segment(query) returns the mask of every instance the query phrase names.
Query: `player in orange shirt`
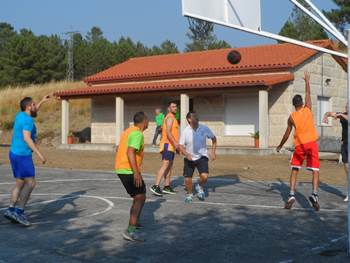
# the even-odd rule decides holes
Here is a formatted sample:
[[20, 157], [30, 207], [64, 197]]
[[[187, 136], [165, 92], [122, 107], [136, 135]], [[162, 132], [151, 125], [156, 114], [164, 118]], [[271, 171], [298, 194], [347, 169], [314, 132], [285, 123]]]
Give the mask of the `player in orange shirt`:
[[[179, 150], [179, 126], [178, 122], [176, 118], [177, 106], [176, 102], [168, 102], [168, 113], [165, 118], [163, 122], [162, 133], [162, 138], [160, 144], [160, 152], [162, 156], [162, 164], [159, 170], [157, 175], [155, 184], [150, 189], [153, 194], [157, 196], [161, 196], [164, 194], [175, 194], [175, 191], [171, 188], [170, 183], [170, 178], [174, 160], [176, 152]], [[164, 187], [162, 191], [160, 188], [160, 183], [162, 178], [164, 178]]]
[[127, 128], [121, 135], [117, 153], [115, 159], [115, 171], [127, 192], [133, 199], [133, 203], [130, 210], [130, 216], [128, 228], [123, 234], [124, 239], [131, 241], [144, 241], [143, 237], [136, 230], [140, 228], [139, 219], [146, 197], [146, 187], [141, 174], [141, 166], [144, 154], [144, 137], [143, 133], [148, 127], [148, 119], [144, 112], [139, 112], [134, 115], [133, 122], [134, 120], [134, 126]]
[[313, 119], [311, 98], [310, 93], [310, 74], [305, 71], [304, 81], [305, 79], [305, 106], [301, 95], [295, 95], [293, 99], [293, 104], [295, 108], [295, 112], [292, 112], [288, 120], [288, 126], [280, 144], [277, 148], [278, 153], [288, 139], [293, 128], [295, 129], [294, 140], [295, 149], [291, 163], [292, 170], [290, 178], [290, 193], [287, 201], [285, 205], [285, 209], [291, 209], [295, 201], [295, 193], [297, 176], [305, 158], [307, 161], [307, 168], [305, 169], [312, 171], [313, 177], [312, 183], [313, 185], [313, 191], [309, 198], [312, 205], [317, 212], [320, 208], [318, 197], [319, 173], [320, 164], [319, 159], [318, 146], [317, 142], [318, 138], [317, 130]]

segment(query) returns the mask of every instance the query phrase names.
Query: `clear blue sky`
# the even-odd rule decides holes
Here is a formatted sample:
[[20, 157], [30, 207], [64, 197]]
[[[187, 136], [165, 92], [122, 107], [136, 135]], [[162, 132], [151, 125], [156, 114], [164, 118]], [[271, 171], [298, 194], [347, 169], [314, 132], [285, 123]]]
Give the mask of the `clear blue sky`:
[[[99, 26], [103, 31], [105, 36], [110, 40], [116, 40], [123, 36], [129, 36], [134, 40], [140, 41], [149, 46], [160, 43], [166, 39], [174, 41], [182, 51], [186, 43], [187, 21], [181, 14], [181, 0], [29, 0], [8, 0], [1, 1], [0, 14], [0, 21], [12, 24], [16, 30], [23, 28], [31, 29], [36, 34], [59, 34], [72, 29], [81, 31], [84, 35], [93, 26]], [[277, 33], [291, 13], [292, 5], [288, 0], [261, 0], [262, 4], [263, 29]], [[235, 47], [253, 45], [274, 42], [267, 39], [216, 26], [215, 31], [218, 38], [225, 40]], [[334, 7], [332, 0], [312, 0], [318, 7], [326, 10]]]

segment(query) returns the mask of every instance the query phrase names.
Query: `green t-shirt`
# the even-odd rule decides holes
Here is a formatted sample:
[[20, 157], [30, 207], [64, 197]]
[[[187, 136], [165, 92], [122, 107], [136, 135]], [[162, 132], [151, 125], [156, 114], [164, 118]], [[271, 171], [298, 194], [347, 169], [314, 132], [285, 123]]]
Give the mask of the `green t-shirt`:
[[161, 113], [157, 115], [155, 119], [157, 127], [158, 126], [162, 126], [164, 118], [164, 114], [162, 113]]
[[[141, 131], [137, 130], [139, 131], [134, 131], [129, 134], [128, 139], [127, 146], [136, 149], [137, 152], [140, 152], [142, 149], [144, 145], [144, 137]], [[132, 169], [119, 169], [115, 171], [118, 174], [122, 174], [129, 175], [133, 174], [133, 173]]]
[[177, 110], [175, 116], [175, 117], [178, 122], [180, 119], [180, 112], [181, 111]]

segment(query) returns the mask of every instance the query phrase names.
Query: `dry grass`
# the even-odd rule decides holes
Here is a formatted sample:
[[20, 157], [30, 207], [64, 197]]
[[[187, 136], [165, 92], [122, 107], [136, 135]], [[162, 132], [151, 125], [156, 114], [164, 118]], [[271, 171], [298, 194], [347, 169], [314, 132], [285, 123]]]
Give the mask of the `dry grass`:
[[[55, 82], [41, 85], [32, 85], [24, 87], [19, 86], [0, 89], [0, 128], [5, 131], [4, 135], [5, 142], [8, 142], [9, 135], [6, 136], [6, 131], [10, 131], [15, 116], [19, 110], [19, 101], [26, 96], [33, 97], [34, 101], [38, 102], [45, 95], [61, 90], [80, 88], [84, 86], [83, 82]], [[36, 121], [39, 133], [38, 134], [39, 139], [44, 137], [46, 143], [50, 144], [58, 138], [60, 134], [61, 112], [60, 100], [52, 99], [41, 107]], [[76, 120], [70, 124], [70, 126], [72, 131], [79, 131], [90, 126], [90, 100], [73, 100], [70, 104], [70, 118]]]

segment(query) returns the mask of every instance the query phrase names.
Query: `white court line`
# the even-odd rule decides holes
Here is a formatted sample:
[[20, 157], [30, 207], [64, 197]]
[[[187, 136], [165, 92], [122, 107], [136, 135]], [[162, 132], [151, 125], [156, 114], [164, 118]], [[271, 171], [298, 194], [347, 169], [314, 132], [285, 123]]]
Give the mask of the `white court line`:
[[[28, 207], [37, 205], [42, 204], [47, 204], [56, 202], [69, 199], [77, 198], [89, 198], [98, 199], [103, 201], [109, 205], [106, 209], [90, 214], [83, 216], [76, 217], [68, 219], [61, 220], [58, 222], [70, 222], [75, 221], [82, 218], [87, 218], [96, 216], [104, 214], [108, 212], [114, 207], [114, 203], [107, 199], [99, 196], [85, 195], [70, 195], [70, 196], [63, 198], [59, 198], [45, 201], [37, 202], [32, 203], [28, 205]], [[41, 221], [43, 222], [37, 222], [31, 224], [33, 225], [38, 225], [54, 223], [53, 221]], [[52, 195], [53, 196], [63, 196], [65, 195], [58, 194], [54, 194], [48, 193], [50, 194], [33, 194], [35, 197], [35, 195], [46, 196]], [[0, 196], [11, 196], [8, 194], [1, 194]], [[8, 209], [6, 208], [8, 207], [4, 208], [0, 208], [0, 211]]]
[[331, 244], [332, 242], [332, 244], [337, 242], [343, 239], [347, 238], [347, 235], [343, 235], [343, 236], [336, 238], [332, 239], [330, 242], [330, 243], [325, 244], [315, 247], [310, 250], [314, 251], [323, 250], [327, 248], [328, 246], [329, 248]]
[[[52, 170], [53, 171], [64, 172], [75, 173], [73, 172], [85, 173], [93, 176], [97, 173], [99, 174], [112, 175], [116, 176], [116, 175], [114, 171], [106, 170], [98, 170], [76, 169], [53, 168], [47, 167], [39, 166], [38, 165], [37, 170], [48, 170], [48, 171]], [[237, 182], [240, 183], [247, 183], [268, 184], [266, 185], [273, 184], [282, 184], [281, 182], [277, 181], [258, 181], [247, 179], [248, 180], [239, 181]], [[211, 177], [209, 175], [209, 181], [226, 182], [228, 182], [237, 181], [237, 179], [225, 178], [216, 178], [215, 176]], [[155, 179], [155, 175], [153, 174], [144, 173], [142, 174], [143, 176], [145, 181], [151, 181]], [[173, 178], [176, 180], [183, 180], [184, 176], [175, 176], [174, 174]], [[2, 164], [4, 165], [0, 165], [0, 168], [5, 167], [10, 169], [12, 168], [8, 165]], [[331, 185], [337, 188], [342, 188], [345, 186], [341, 185]], [[308, 183], [306, 184], [311, 184], [311, 182], [298, 182], [302, 184]], [[95, 180], [93, 179], [85, 179], [88, 180]], [[11, 184], [9, 183], [3, 183], [6, 184]], [[149, 178], [146, 177], [151, 177]], [[1, 182], [0, 185], [2, 184]]]
[[[36, 182], [41, 183], [47, 183], [66, 182], [74, 182], [93, 181], [120, 181], [119, 178], [80, 178], [74, 179], [76, 178], [71, 178], [69, 179], [64, 179], [46, 180], [40, 180]], [[216, 179], [214, 178], [209, 181], [214, 181], [231, 182], [235, 180], [231, 179]], [[13, 182], [2, 182], [4, 183], [0, 183], [0, 185], [11, 185], [15, 183]], [[144, 177], [143, 180], [146, 181], [154, 181], [154, 180], [153, 176], [152, 178]], [[246, 182], [248, 181], [245, 181], [242, 183]]]
[[[280, 206], [263, 205], [245, 204], [233, 203], [215, 202], [199, 201], [195, 201], [191, 204], [202, 205], [216, 206], [235, 207], [247, 207], [263, 209], [272, 209], [285, 210], [284, 207]], [[176, 204], [184, 204], [185, 206], [185, 202], [183, 201], [176, 200], [158, 199], [147, 198], [146, 201], [149, 202], [155, 202], [160, 200], [164, 200], [164, 202]], [[132, 201], [133, 199], [129, 197], [107, 196], [91, 196], [91, 195], [88, 197], [93, 197], [98, 198], [98, 197], [106, 199], [125, 200]], [[325, 208], [320, 211], [321, 212], [347, 212], [347, 210], [335, 209], [329, 209]], [[63, 194], [43, 193], [39, 193], [37, 194], [33, 194], [33, 196], [37, 195], [38, 196], [42, 196], [42, 195], [46, 196], [49, 195], [56, 196], [60, 196], [69, 195], [67, 194]], [[312, 208], [294, 208], [291, 210], [304, 211], [314, 211], [314, 209]], [[9, 196], [9, 194], [0, 194], [0, 196]], [[85, 195], [80, 195], [83, 196]]]
[[[121, 181], [118, 179], [100, 178], [96, 179], [66, 179], [48, 180], [40, 180], [36, 182], [39, 183], [49, 183], [66, 182], [74, 182], [91, 181]], [[13, 182], [3, 182], [5, 183], [0, 183], [0, 185], [12, 185], [15, 183]]]
[[[262, 208], [269, 209], [285, 209], [282, 207], [277, 206], [261, 205], [238, 204], [226, 203], [209, 202], [203, 201], [205, 202], [192, 202], [194, 203], [211, 205], [224, 206], [248, 207]], [[119, 182], [120, 180], [116, 178], [115, 179], [111, 178], [112, 179], [106, 178], [100, 178], [76, 179], [73, 178], [69, 179], [46, 180], [36, 181], [39, 183], [49, 183], [70, 182], [74, 182], [95, 181], [114, 181]], [[348, 210], [336, 209], [330, 209], [324, 208], [320, 210], [322, 211], [331, 212], [345, 212]], [[304, 211], [312, 211], [315, 209], [311, 208], [293, 208], [293, 210]], [[168, 200], [167, 199], [168, 202], [173, 203], [183, 203], [182, 201]], [[4, 183], [0, 183], [0, 185], [11, 185], [14, 183], [12, 182], [8, 182]], [[122, 201], [121, 197], [105, 197], [111, 199], [120, 198]], [[144, 180], [153, 180], [153, 178], [144, 178]], [[216, 180], [220, 180], [222, 179], [218, 179]], [[151, 200], [153, 199], [149, 199], [147, 200]]]

